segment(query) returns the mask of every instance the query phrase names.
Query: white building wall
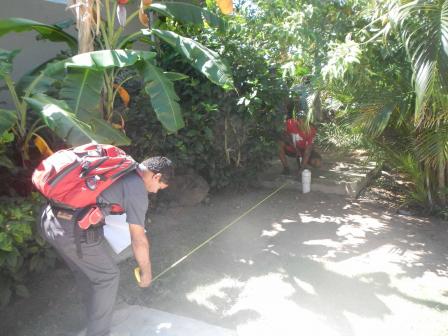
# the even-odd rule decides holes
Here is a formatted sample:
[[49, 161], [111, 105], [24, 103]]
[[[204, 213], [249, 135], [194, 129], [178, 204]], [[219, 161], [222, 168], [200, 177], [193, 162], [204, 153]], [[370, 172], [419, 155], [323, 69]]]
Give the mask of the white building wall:
[[[53, 57], [62, 49], [67, 48], [65, 43], [57, 43], [43, 40], [37, 41], [36, 39], [37, 33], [33, 31], [28, 32], [12, 33], [0, 37], [0, 48], [8, 50], [20, 49], [21, 51], [16, 57], [14, 63], [13, 78], [16, 80], [26, 73], [45, 61]], [[65, 4], [54, 3], [43, 0], [0, 0], [1, 9], [0, 14], [0, 19], [15, 17], [20, 17], [30, 19], [48, 24], [54, 24], [68, 19], [72, 17], [72, 13], [65, 10]], [[0, 94], [0, 102], [6, 102], [6, 107], [11, 107], [9, 94], [3, 90]], [[4, 104], [0, 104], [0, 108], [5, 106]], [[73, 35], [76, 33], [71, 31]]]

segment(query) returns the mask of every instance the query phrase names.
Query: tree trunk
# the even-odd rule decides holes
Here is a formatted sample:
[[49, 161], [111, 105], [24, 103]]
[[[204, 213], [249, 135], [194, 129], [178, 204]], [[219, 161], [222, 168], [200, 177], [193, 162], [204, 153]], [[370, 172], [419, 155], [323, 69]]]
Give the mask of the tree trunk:
[[430, 168], [426, 168], [425, 171], [425, 173], [426, 177], [425, 177], [427, 193], [428, 201], [431, 211], [432, 211], [434, 204], [434, 202], [431, 191], [431, 184], [429, 176], [430, 173], [433, 172]]
[[440, 202], [442, 207], [446, 206], [446, 197], [445, 193], [446, 181], [445, 174], [447, 166], [445, 161], [439, 165], [438, 170], [438, 182], [439, 196]]
[[321, 92], [322, 91], [318, 90], [314, 93], [314, 97], [312, 107], [314, 115], [314, 120], [317, 121], [322, 121], [323, 119], [322, 107], [321, 100]]
[[93, 43], [93, 27], [94, 25], [93, 8], [94, 3], [93, 0], [78, 0], [77, 3], [79, 6], [79, 10], [77, 18], [78, 38], [78, 45], [79, 43], [78, 52], [79, 54], [92, 51], [94, 50]]

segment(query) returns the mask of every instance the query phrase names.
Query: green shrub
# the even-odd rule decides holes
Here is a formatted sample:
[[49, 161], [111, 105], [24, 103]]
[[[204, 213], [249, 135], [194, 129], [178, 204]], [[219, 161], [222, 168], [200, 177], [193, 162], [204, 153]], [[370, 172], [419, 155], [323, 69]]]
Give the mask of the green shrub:
[[343, 124], [339, 124], [336, 122], [333, 121], [329, 122], [320, 124], [316, 138], [316, 143], [319, 147], [325, 151], [334, 150], [338, 150], [347, 151], [355, 149], [363, 148], [364, 146], [362, 135], [356, 132], [348, 126]]
[[0, 197], [0, 306], [4, 306], [9, 302], [13, 295], [24, 297], [28, 296], [28, 291], [25, 285], [27, 277], [31, 272], [37, 272], [42, 271], [54, 265], [56, 255], [40, 236], [36, 231], [36, 223], [40, 208], [43, 204], [43, 200], [36, 192], [26, 198], [18, 197]]
[[287, 84], [281, 79], [279, 65], [270, 63], [265, 57], [265, 51], [253, 46], [243, 31], [232, 31], [223, 37], [214, 31], [206, 30], [199, 32], [189, 31], [188, 34], [193, 36], [208, 47], [221, 52], [228, 64], [232, 65], [233, 77], [236, 90], [226, 92], [220, 87], [208, 81], [187, 63], [176, 57], [176, 52], [171, 48], [161, 46], [159, 53], [158, 64], [169, 71], [186, 74], [189, 78], [175, 82], [176, 90], [180, 98], [185, 127], [174, 134], [168, 134], [161, 128], [151, 107], [148, 98], [143, 95], [132, 97], [130, 109], [126, 116], [126, 134], [132, 141], [130, 152], [137, 160], [149, 155], [165, 155], [173, 159], [180, 171], [191, 168], [205, 178], [213, 189], [218, 189], [233, 183], [241, 185], [251, 177], [256, 175], [267, 161], [275, 154], [277, 134], [282, 125], [283, 113], [281, 108], [288, 94]]

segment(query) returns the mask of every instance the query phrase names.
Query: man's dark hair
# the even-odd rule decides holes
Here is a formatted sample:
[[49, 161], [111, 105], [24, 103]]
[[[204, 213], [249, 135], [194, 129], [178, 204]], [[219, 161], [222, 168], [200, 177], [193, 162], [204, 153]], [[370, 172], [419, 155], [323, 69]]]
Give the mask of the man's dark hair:
[[165, 157], [159, 156], [151, 157], [143, 161], [141, 164], [142, 165], [154, 173], [160, 173], [161, 175], [160, 181], [166, 184], [169, 184], [174, 175], [174, 168], [171, 160]]

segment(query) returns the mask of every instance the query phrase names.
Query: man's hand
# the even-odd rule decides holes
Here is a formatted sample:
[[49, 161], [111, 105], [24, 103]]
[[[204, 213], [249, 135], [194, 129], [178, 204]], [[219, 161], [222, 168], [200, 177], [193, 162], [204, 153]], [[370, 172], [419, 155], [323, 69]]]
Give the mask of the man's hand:
[[138, 283], [139, 287], [144, 288], [149, 287], [151, 283], [152, 279], [152, 275], [150, 270], [149, 272], [141, 273], [140, 276], [140, 282]]

